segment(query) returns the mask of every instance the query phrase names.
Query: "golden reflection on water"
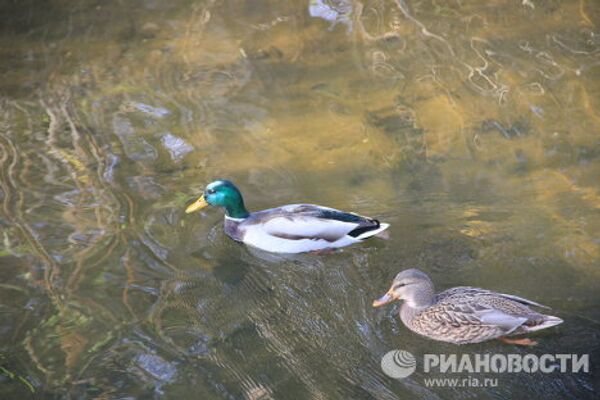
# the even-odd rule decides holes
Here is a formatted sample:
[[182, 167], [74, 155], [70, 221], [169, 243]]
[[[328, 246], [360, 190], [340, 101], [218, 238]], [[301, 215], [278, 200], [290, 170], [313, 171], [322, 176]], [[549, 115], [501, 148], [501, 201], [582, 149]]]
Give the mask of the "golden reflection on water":
[[[455, 348], [423, 341], [401, 327], [392, 309], [383, 315], [368, 304], [401, 268], [417, 266], [431, 273], [440, 288], [467, 283], [522, 295], [552, 306], [568, 323], [543, 337], [541, 351], [590, 352], [597, 359], [598, 314], [598, 268], [600, 261], [599, 130], [600, 8], [593, 1], [383, 2], [318, 1], [224, 2], [206, 1], [161, 3], [149, 0], [126, 4], [48, 2], [45, 11], [32, 2], [0, 8], [8, 20], [0, 38], [0, 202], [3, 322], [2, 365], [24, 379], [5, 380], [1, 392], [10, 399], [33, 390], [50, 395], [96, 397], [202, 395], [206, 398], [412, 398], [420, 396], [460, 397], [450, 388], [434, 390], [412, 383], [391, 382], [379, 370], [379, 357], [391, 348], [452, 353]], [[361, 212], [391, 222], [392, 240], [353, 247], [331, 256], [278, 257], [257, 253], [226, 240], [220, 227], [221, 212], [211, 210], [196, 218], [183, 216], [183, 207], [209, 180], [224, 176], [239, 183], [252, 210], [303, 200]], [[472, 396], [594, 397], [588, 376], [563, 376], [559, 389], [542, 376], [514, 376], [498, 393], [473, 391]], [[460, 351], [506, 351], [494, 343]]]

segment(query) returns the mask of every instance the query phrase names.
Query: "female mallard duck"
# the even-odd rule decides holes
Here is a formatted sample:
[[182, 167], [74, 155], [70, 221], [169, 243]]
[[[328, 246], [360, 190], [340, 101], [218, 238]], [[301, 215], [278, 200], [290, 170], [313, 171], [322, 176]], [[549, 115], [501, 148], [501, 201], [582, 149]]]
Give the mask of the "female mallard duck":
[[399, 273], [395, 278], [391, 287], [385, 295], [372, 303], [375, 308], [397, 300], [404, 300], [400, 310], [400, 317], [405, 326], [417, 333], [436, 340], [458, 344], [475, 343], [498, 338], [507, 343], [526, 345], [534, 345], [537, 343], [529, 339], [508, 339], [503, 336], [523, 334], [547, 328], [564, 322], [558, 317], [542, 314], [532, 310], [527, 306], [547, 307], [520, 297], [472, 287], [456, 287], [434, 295], [434, 285], [426, 274], [416, 269], [409, 269]]
[[389, 225], [370, 218], [325, 207], [309, 204], [296, 204], [250, 213], [246, 210], [241, 193], [232, 182], [225, 180], [218, 180], [207, 185], [203, 195], [186, 209], [185, 213], [191, 213], [210, 205], [224, 208], [225, 212], [224, 230], [227, 235], [235, 240], [266, 251], [280, 253], [297, 253], [337, 248], [360, 242], [385, 230]]

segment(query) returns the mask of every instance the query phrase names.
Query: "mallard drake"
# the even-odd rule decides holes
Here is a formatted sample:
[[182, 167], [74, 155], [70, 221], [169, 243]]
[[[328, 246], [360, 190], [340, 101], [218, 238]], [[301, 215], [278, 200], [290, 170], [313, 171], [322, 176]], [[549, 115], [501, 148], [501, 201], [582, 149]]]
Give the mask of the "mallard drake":
[[456, 344], [477, 343], [498, 338], [507, 343], [526, 345], [533, 345], [537, 343], [529, 339], [509, 339], [504, 336], [522, 334], [536, 331], [560, 324], [564, 321], [557, 317], [539, 313], [529, 308], [529, 306], [549, 308], [540, 304], [520, 297], [467, 286], [452, 288], [435, 295], [433, 283], [427, 275], [418, 269], [407, 269], [397, 275], [387, 293], [373, 302], [373, 307], [379, 307], [396, 300], [404, 300], [400, 310], [400, 317], [404, 325], [412, 331], [432, 339]]
[[234, 240], [266, 251], [280, 253], [298, 253], [338, 248], [363, 241], [368, 238], [382, 233], [389, 225], [375, 219], [312, 204], [293, 204], [251, 213], [246, 210], [240, 190], [229, 180], [216, 180], [206, 186], [203, 195], [185, 209], [185, 213], [192, 213], [209, 205], [223, 208], [225, 212], [224, 230], [226, 234]]

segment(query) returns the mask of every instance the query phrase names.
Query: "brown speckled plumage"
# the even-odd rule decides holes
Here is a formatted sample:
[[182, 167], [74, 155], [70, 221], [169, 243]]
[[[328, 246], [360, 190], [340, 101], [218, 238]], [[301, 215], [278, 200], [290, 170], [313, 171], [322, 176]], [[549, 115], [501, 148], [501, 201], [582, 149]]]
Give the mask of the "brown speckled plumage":
[[433, 285], [427, 275], [415, 268], [398, 273], [391, 288], [382, 299], [375, 301], [373, 305], [378, 306], [399, 299], [404, 300], [400, 312], [401, 320], [410, 330], [433, 339], [457, 344], [476, 343], [509, 335], [515, 335], [546, 328], [561, 323], [561, 319], [534, 311], [528, 306], [545, 307], [537, 303], [520, 297], [472, 287], [456, 287], [434, 295]]

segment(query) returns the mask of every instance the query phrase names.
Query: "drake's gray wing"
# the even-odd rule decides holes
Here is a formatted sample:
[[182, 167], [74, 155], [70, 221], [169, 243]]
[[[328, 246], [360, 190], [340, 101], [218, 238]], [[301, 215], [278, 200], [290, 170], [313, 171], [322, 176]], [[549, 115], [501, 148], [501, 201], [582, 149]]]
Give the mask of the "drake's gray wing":
[[381, 225], [377, 220], [372, 219], [355, 214], [344, 212], [330, 208], [308, 204], [298, 204], [285, 206], [275, 209], [257, 213], [257, 220], [262, 226], [265, 232], [274, 236], [293, 240], [308, 239], [323, 239], [331, 242], [336, 241], [347, 235], [357, 238], [366, 232], [379, 229]]

